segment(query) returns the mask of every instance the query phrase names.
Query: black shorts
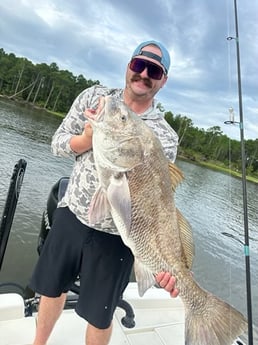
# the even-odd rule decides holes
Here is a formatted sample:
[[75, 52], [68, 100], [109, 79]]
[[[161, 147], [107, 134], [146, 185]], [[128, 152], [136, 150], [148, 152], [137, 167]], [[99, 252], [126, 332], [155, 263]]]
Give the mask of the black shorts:
[[115, 309], [121, 296], [129, 281], [134, 258], [129, 248], [123, 244], [120, 236], [110, 234], [93, 229], [81, 223], [71, 211], [67, 208], [57, 208], [54, 215], [53, 224], [45, 242], [31, 279], [30, 288], [41, 295], [52, 297], [59, 297], [61, 293], [69, 291], [70, 287], [74, 283], [78, 276], [80, 276], [80, 289], [78, 301], [75, 309], [77, 313], [95, 327], [102, 329], [108, 328], [111, 323]]

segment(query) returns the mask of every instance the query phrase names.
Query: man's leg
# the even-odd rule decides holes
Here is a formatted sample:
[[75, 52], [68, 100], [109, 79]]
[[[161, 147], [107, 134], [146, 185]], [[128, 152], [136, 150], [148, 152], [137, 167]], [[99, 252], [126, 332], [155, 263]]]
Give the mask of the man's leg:
[[52, 331], [54, 326], [60, 315], [64, 307], [65, 302], [66, 298], [66, 293], [62, 293], [59, 297], [53, 298], [51, 297], [41, 296], [40, 301], [39, 310], [37, 320], [37, 324], [36, 333], [33, 345], [46, 345], [48, 339]]
[[108, 345], [109, 341], [111, 337], [112, 331], [112, 323], [111, 326], [109, 328], [103, 329], [99, 329], [90, 324], [88, 324], [86, 335], [85, 344], [88, 345]]

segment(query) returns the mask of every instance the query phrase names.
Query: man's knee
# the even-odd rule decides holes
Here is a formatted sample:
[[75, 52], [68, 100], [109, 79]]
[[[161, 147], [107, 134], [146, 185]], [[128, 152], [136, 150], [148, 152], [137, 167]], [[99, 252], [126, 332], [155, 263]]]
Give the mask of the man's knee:
[[100, 329], [90, 324], [88, 324], [87, 327], [85, 343], [87, 345], [108, 345], [109, 341], [111, 337], [112, 331], [112, 323], [108, 328], [102, 329]]

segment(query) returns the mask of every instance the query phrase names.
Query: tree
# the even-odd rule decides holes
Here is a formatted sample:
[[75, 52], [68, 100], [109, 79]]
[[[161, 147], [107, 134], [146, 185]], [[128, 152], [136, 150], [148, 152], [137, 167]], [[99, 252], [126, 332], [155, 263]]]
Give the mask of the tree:
[[60, 70], [57, 64], [53, 62], [49, 65], [42, 63], [34, 65], [34, 64], [25, 58], [19, 58], [12, 54], [8, 54], [0, 47], [0, 87], [1, 93], [10, 97], [37, 105], [46, 109], [55, 109], [56, 111], [64, 113], [68, 111], [75, 97], [84, 89], [99, 83], [99, 81], [88, 80], [81, 74], [77, 77], [75, 76], [69, 71]]
[[[53, 62], [49, 65], [42, 63], [34, 65], [33, 63], [24, 57], [17, 57], [12, 53], [8, 54], [0, 47], [0, 92], [4, 95], [20, 101], [23, 101], [42, 108], [62, 113], [66, 113], [77, 95], [83, 90], [94, 85], [101, 84], [98, 80], [87, 79], [81, 74], [74, 76], [69, 70], [60, 70], [57, 64]], [[224, 134], [219, 126], [215, 126], [211, 127], [206, 130], [195, 127], [192, 121], [189, 117], [180, 114], [174, 115], [171, 110], [165, 113], [165, 119], [169, 124], [177, 133], [179, 137], [179, 154], [194, 160], [213, 160], [233, 169], [241, 171], [241, 149], [239, 141], [230, 139]], [[246, 166], [249, 174], [258, 174], [258, 138], [255, 140], [245, 140], [246, 156]], [[157, 108], [164, 113], [164, 108], [161, 103], [157, 103]]]

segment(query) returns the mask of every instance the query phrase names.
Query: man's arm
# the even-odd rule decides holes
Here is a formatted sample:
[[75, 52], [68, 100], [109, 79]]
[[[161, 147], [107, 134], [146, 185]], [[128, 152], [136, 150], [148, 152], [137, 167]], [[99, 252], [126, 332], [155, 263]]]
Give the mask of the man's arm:
[[81, 154], [91, 149], [92, 147], [92, 129], [90, 123], [87, 122], [85, 125], [84, 131], [79, 135], [72, 136], [70, 140], [70, 146], [73, 151], [77, 154]]

